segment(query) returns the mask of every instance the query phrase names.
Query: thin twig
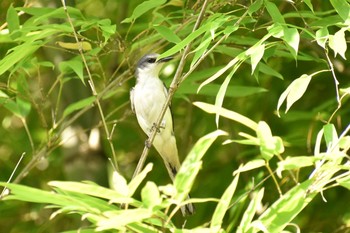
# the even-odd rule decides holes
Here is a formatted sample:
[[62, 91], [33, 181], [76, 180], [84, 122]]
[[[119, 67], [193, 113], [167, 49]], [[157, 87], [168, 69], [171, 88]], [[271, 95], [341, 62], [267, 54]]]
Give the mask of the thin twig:
[[[25, 152], [23, 152], [15, 167], [10, 176], [7, 182], [8, 183], [10, 183], [14, 175], [14, 174], [22, 160], [25, 154]], [[0, 200], [3, 197], [7, 189], [7, 187], [4, 187], [4, 188], [0, 195]]]
[[[111, 138], [109, 130], [105, 120], [103, 110], [100, 101], [96, 98], [95, 102], [96, 104], [101, 117], [101, 119], [105, 133], [110, 145], [112, 153], [112, 156], [115, 157], [115, 152], [114, 147], [111, 141]], [[98, 96], [95, 87], [90, 70], [83, 52], [82, 46], [79, 46], [79, 52], [83, 62], [88, 75], [89, 80], [88, 82], [90, 86], [93, 95], [96, 97]], [[61, 0], [64, 10], [67, 16], [67, 19], [72, 29], [74, 37], [78, 45], [81, 45], [81, 43], [76, 32], [72, 21], [68, 12], [67, 7], [65, 3], [65, 0]], [[118, 170], [118, 164], [115, 164], [115, 165]]]
[[[170, 86], [167, 98], [155, 124], [156, 125], [155, 129], [159, 128], [160, 125], [162, 121], [166, 111], [168, 107], [169, 106], [173, 96], [176, 91], [181, 80], [182, 73], [185, 65], [186, 58], [189, 53], [191, 46], [192, 42], [190, 42], [185, 48], [181, 58], [174, 77]], [[157, 132], [157, 130], [153, 130], [150, 135], [148, 139], [148, 143], [146, 143], [139, 161], [137, 166], [133, 175], [133, 178], [138, 175], [141, 171], [142, 169], [150, 149], [150, 148], [147, 146], [152, 144]], [[193, 29], [193, 32], [198, 29], [201, 23], [208, 4], [208, 0], [205, 0], [203, 4], [200, 12], [196, 22]]]

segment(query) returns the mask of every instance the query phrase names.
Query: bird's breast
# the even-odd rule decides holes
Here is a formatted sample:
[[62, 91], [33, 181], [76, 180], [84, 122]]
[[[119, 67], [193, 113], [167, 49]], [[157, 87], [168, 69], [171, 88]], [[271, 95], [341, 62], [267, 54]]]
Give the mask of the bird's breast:
[[134, 106], [138, 121], [142, 129], [146, 132], [152, 127], [153, 123], [155, 123], [158, 117], [166, 99], [166, 94], [164, 91], [164, 87], [162, 82], [157, 78], [152, 78], [145, 81], [139, 81], [136, 85], [134, 89]]

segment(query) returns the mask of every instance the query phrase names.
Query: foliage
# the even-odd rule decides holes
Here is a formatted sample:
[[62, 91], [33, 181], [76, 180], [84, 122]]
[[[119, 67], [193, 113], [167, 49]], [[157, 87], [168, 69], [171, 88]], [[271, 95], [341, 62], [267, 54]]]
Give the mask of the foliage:
[[[176, 0], [120, 1], [105, 0], [91, 1], [27, 1], [23, 6], [4, 0], [1, 5], [0, 48], [0, 117], [2, 125], [0, 129], [1, 139], [1, 184], [4, 188], [0, 208], [2, 229], [14, 232], [54, 232], [79, 230], [83, 232], [101, 231], [162, 232], [243, 232], [348, 231], [350, 212], [345, 204], [349, 198], [350, 174], [348, 151], [350, 147], [348, 96], [350, 92], [347, 77], [349, 73], [347, 44], [350, 25], [350, 2], [337, 0], [313, 2], [309, 0], [299, 1], [180, 1]], [[131, 175], [142, 151], [144, 137], [130, 110], [128, 99], [135, 65], [140, 56], [150, 51], [159, 52], [161, 57], [174, 56], [176, 62], [165, 67], [163, 76], [175, 77], [164, 81], [170, 87], [169, 96], [174, 114], [176, 135], [180, 154], [187, 155], [173, 185], [168, 183], [162, 163], [156, 156], [147, 158], [155, 165], [148, 165], [132, 180]], [[197, 211], [195, 215], [184, 219], [176, 213], [187, 202], [195, 203]], [[192, 198], [185, 200], [190, 191]]]

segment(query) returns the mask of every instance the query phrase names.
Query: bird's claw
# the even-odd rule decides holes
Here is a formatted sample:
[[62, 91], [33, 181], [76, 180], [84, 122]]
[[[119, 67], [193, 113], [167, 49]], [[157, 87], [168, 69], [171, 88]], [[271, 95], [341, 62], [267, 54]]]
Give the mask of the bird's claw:
[[157, 132], [157, 133], [161, 133], [160, 132], [161, 129], [165, 129], [165, 122], [163, 121], [159, 126], [158, 128], [156, 124], [157, 123], [153, 123], [153, 125], [151, 130], [152, 132], [155, 128]]
[[152, 145], [149, 141], [148, 138], [145, 142], [145, 146], [149, 149], [150, 149]]

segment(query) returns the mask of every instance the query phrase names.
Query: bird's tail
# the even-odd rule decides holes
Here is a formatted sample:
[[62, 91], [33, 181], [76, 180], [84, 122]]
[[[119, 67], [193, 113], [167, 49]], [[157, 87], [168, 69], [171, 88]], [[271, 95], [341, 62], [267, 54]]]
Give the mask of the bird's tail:
[[[165, 161], [164, 161], [170, 177], [171, 177], [172, 181], [174, 181], [176, 175], [179, 167], [179, 165], [177, 166], [174, 164], [168, 163]], [[189, 203], [181, 207], [181, 211], [183, 216], [187, 216], [192, 215], [195, 213], [195, 209], [193, 204], [191, 203]], [[190, 199], [190, 195], [188, 195], [186, 199], [186, 200]]]

